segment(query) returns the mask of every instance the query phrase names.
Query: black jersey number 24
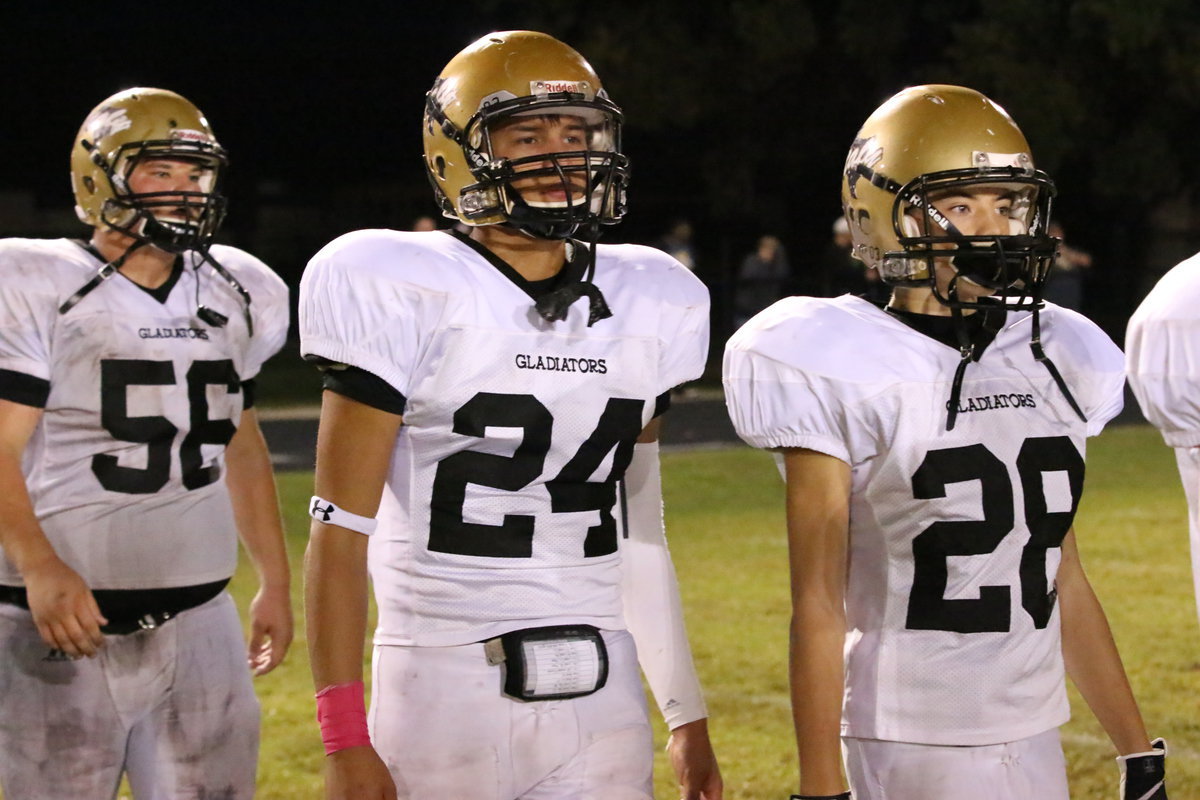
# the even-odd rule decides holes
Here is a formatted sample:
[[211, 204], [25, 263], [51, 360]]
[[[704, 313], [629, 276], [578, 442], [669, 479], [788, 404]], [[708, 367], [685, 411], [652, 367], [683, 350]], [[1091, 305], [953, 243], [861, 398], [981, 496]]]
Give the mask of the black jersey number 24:
[[[1010, 631], [1011, 622], [1011, 587], [1007, 585], [980, 586], [977, 598], [946, 599], [948, 556], [984, 555], [993, 552], [1013, 529], [1016, 514], [1012, 481], [1004, 463], [982, 444], [929, 451], [912, 478], [915, 499], [944, 498], [948, 484], [977, 480], [981, 488], [983, 518], [978, 520], [945, 520], [932, 523], [913, 540], [915, 571], [908, 607], [907, 629], [966, 633]], [[1047, 585], [1046, 550], [1060, 547], [1072, 523], [1082, 490], [1085, 470], [1083, 458], [1067, 436], [1026, 438], [1018, 454], [1016, 465], [1024, 499], [1022, 508], [1030, 537], [1022, 552], [1018, 574], [1022, 607], [1038, 629], [1047, 627], [1056, 601], [1056, 591]], [[1048, 511], [1043, 475], [1052, 472], [1065, 472], [1070, 488], [1070, 511]]]
[[[125, 467], [111, 454], [95, 454], [92, 459], [91, 469], [103, 487], [110, 491], [132, 494], [157, 493], [169, 480], [173, 444], [178, 428], [163, 416], [129, 416], [128, 389], [133, 386], [175, 386], [176, 380], [173, 362], [138, 359], [106, 359], [101, 361], [101, 425], [117, 440], [146, 444], [146, 467]], [[230, 393], [240, 392], [240, 380], [230, 359], [218, 360], [198, 360], [192, 363], [186, 374], [190, 427], [180, 446], [179, 454], [182, 484], [189, 490], [212, 484], [219, 476], [219, 466], [204, 466], [200, 445], [205, 444], [227, 445], [237, 429], [230, 419], [208, 419], [207, 386], [223, 386]]]
[[[532, 515], [506, 514], [498, 525], [468, 522], [463, 517], [468, 483], [513, 492], [526, 488], [542, 475], [556, 425], [553, 416], [547, 407], [533, 395], [478, 392], [454, 413], [453, 431], [461, 435], [484, 438], [488, 427], [518, 428], [522, 439], [510, 457], [465, 449], [438, 462], [432, 493], [429, 550], [468, 556], [507, 558], [529, 558], [532, 554], [535, 521]], [[591, 434], [556, 475], [545, 483], [553, 513], [597, 511], [600, 521], [587, 529], [581, 546], [584, 557], [604, 556], [617, 550], [617, 533], [612, 511], [616, 497], [615, 486], [631, 460], [633, 447], [642, 427], [643, 400], [610, 397]], [[597, 480], [595, 475], [610, 452], [614, 455], [607, 476]]]

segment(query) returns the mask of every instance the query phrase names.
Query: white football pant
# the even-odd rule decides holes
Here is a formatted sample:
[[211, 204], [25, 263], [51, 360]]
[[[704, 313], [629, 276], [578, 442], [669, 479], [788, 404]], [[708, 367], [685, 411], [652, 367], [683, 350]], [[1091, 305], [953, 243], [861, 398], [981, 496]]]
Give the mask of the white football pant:
[[482, 643], [445, 647], [377, 646], [374, 651], [373, 682], [369, 720], [373, 745], [390, 770], [401, 800], [516, 800], [650, 800], [652, 796], [653, 743], [633, 638], [628, 632], [601, 631], [610, 656], [607, 685], [591, 695], [564, 700], [521, 702], [502, 695], [502, 668], [487, 664]]
[[1188, 505], [1189, 534], [1194, 586], [1198, 614], [1200, 612], [1200, 484], [1200, 447], [1174, 448], [1177, 464]]
[[854, 800], [1053, 800], [1069, 800], [1066, 770], [1058, 729], [1054, 729], [1015, 742], [977, 746], [953, 746], [927, 745], [843, 737], [843, 751]]
[[234, 602], [224, 593], [202, 605], [185, 611], [156, 629], [107, 638], [98, 656], [76, 660], [45, 660], [51, 651], [38, 635], [29, 611], [0, 603], [0, 784], [6, 800], [44, 800], [54, 798], [77, 800], [110, 800], [116, 796], [123, 771], [127, 773], [135, 800], [169, 800], [218, 797], [224, 800], [248, 800], [254, 795], [259, 729], [259, 707], [252, 688], [243, 636]]

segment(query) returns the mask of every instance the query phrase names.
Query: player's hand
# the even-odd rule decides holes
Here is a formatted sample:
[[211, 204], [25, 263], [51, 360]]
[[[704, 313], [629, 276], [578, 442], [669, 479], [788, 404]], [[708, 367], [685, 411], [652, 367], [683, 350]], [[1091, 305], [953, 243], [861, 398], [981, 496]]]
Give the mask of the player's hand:
[[342, 749], [325, 757], [326, 800], [396, 800], [397, 794], [394, 783], [384, 763], [373, 748], [364, 746]]
[[1120, 786], [1122, 800], [1168, 800], [1165, 785], [1165, 760], [1167, 753], [1166, 741], [1160, 738], [1153, 741], [1151, 751], [1117, 757], [1121, 775]]
[[680, 725], [673, 730], [667, 744], [668, 755], [679, 782], [681, 800], [720, 800], [723, 796], [723, 783], [709, 737], [706, 718]]
[[282, 662], [292, 641], [294, 627], [290, 597], [287, 584], [261, 586], [250, 605], [250, 637], [248, 645], [248, 663], [254, 675], [259, 676], [268, 673]]
[[105, 642], [100, 627], [108, 622], [101, 614], [91, 590], [81, 576], [56, 556], [50, 556], [25, 569], [22, 574], [26, 587], [30, 610], [41, 638], [50, 646], [72, 657], [94, 657]]

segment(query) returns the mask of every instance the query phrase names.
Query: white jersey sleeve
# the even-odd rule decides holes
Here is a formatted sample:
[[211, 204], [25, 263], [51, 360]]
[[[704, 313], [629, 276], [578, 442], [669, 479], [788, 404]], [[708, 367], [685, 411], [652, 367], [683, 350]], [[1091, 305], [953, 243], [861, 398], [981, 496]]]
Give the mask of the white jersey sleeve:
[[[1125, 360], [1121, 350], [1093, 321], [1075, 311], [1048, 303], [1041, 313], [1042, 340], [1047, 354], [1060, 372], [1087, 419], [1087, 436], [1096, 436], [1124, 407]], [[1031, 317], [1027, 315], [1013, 326], [1014, 332], [1026, 333], [1031, 325]]]
[[[655, 290], [654, 295], [659, 303], [659, 334], [662, 345], [662, 359], [659, 370], [662, 381], [661, 391], [666, 391], [688, 381], [695, 380], [702, 375], [707, 359], [709, 343], [709, 316], [710, 302], [707, 288], [694, 274], [671, 256], [654, 248], [634, 245], [622, 245], [604, 248], [620, 254], [623, 260], [638, 264], [646, 282]], [[651, 269], [657, 269], [662, 277], [650, 284]]]
[[364, 230], [341, 236], [313, 256], [301, 280], [299, 309], [302, 353], [361, 368], [381, 378], [407, 399], [412, 394], [412, 374], [446, 305], [447, 288], [437, 284], [437, 262], [442, 256], [436, 249], [425, 246], [429, 239], [394, 231]]
[[39, 260], [24, 257], [20, 239], [0, 240], [0, 369], [34, 377], [43, 380], [50, 380], [51, 338], [57, 314], [57, 291], [51, 275], [44, 270], [39, 269]]
[[[222, 245], [213, 245], [211, 252], [214, 258], [229, 270], [251, 297], [250, 310], [255, 334], [249, 338], [240, 377], [244, 381], [256, 377], [264, 363], [281, 349], [287, 337], [291, 310], [288, 288], [285, 282], [261, 260], [242, 250]], [[237, 308], [244, 302], [231, 287], [224, 286], [221, 277], [213, 275], [210, 282], [220, 288], [215, 290], [228, 297], [228, 308]], [[199, 255], [190, 254], [194, 262], [200, 262]], [[201, 288], [202, 293], [207, 290], [207, 285]]]
[[[869, 345], [865, 342], [849, 341], [835, 334], [836, 320], [842, 312], [828, 301], [803, 296], [782, 299], [746, 323], [727, 343], [724, 357], [723, 378], [728, 410], [736, 431], [747, 443], [760, 448], [806, 448], [849, 462], [853, 461], [848, 433], [857, 427], [849, 423], [857, 404], [872, 392], [871, 383], [862, 381], [863, 376], [845, 368], [859, 362], [854, 349]], [[818, 342], [808, 334], [814, 325], [830, 332]], [[825, 366], [810, 369], [809, 364]]]
[[1161, 432], [1167, 444], [1173, 447], [1200, 447], [1200, 254], [1182, 262], [1167, 273], [1144, 299], [1129, 321], [1126, 337], [1129, 383], [1144, 414]]

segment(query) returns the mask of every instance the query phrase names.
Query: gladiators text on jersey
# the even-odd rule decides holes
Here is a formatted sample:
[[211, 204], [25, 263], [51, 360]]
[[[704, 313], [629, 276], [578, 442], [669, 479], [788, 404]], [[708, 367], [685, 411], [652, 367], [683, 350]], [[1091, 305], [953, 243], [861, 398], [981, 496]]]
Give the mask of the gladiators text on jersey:
[[165, 339], [169, 338], [184, 339], [195, 339], [208, 340], [209, 336], [207, 329], [192, 327], [181, 327], [171, 328], [157, 327], [153, 328], [143, 327], [138, 329], [138, 337], [142, 339]]
[[572, 373], [608, 374], [606, 359], [548, 356], [525, 354], [516, 354], [514, 362], [518, 369], [533, 370], [539, 370]]
[[1037, 403], [1031, 394], [1008, 393], [1010, 394], [994, 394], [962, 399], [959, 403], [958, 410], [960, 414], [978, 411], [984, 411], [1011, 408], [1037, 408]]

